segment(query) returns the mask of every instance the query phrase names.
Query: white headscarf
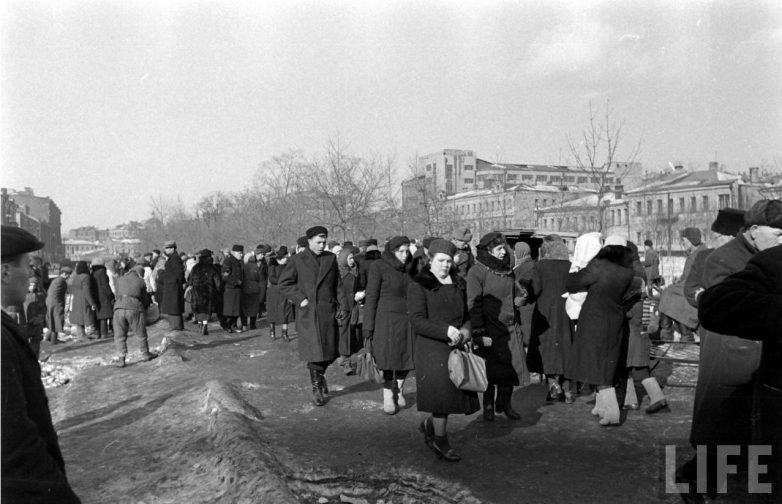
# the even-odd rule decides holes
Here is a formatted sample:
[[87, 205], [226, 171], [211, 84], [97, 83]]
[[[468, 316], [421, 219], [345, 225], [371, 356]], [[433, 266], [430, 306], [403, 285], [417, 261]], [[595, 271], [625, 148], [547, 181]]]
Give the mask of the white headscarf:
[[605, 240], [603, 246], [614, 245], [627, 246], [627, 240], [623, 237], [619, 235], [609, 235]]
[[[590, 232], [582, 235], [577, 238], [570, 270], [571, 273], [576, 272], [583, 268], [595, 257], [602, 247], [602, 236], [600, 232]], [[581, 308], [587, 296], [586, 291], [573, 294], [565, 293], [561, 296], [566, 298], [566, 311], [569, 317], [573, 320], [577, 320], [580, 314]]]

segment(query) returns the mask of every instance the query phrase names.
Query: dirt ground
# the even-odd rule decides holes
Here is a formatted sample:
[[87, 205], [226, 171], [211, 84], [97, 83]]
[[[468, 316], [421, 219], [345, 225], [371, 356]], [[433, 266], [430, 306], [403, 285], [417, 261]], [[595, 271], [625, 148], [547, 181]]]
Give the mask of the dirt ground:
[[[425, 445], [417, 427], [424, 415], [416, 411], [414, 378], [406, 386], [407, 408], [392, 416], [382, 413], [382, 392], [379, 385], [366, 383], [332, 365], [327, 374], [331, 393], [327, 406], [313, 407], [306, 367], [298, 359], [296, 337], [291, 343], [270, 339], [265, 324], [255, 331], [229, 335], [212, 323], [208, 337], [193, 332], [167, 333], [165, 321], [149, 327], [151, 347], [166, 348], [160, 357], [150, 362], [134, 362], [132, 352], [129, 365], [121, 369], [107, 365], [115, 347], [112, 340], [44, 345], [42, 354], [48, 369], [57, 369], [71, 377], [67, 384], [47, 389], [71, 485], [85, 503], [330, 502], [376, 503], [570, 503], [680, 502], [678, 495], [664, 493], [664, 444], [676, 444], [680, 461], [691, 453], [687, 445], [693, 394], [690, 388], [666, 388], [673, 412], [649, 416], [640, 411], [630, 411], [621, 427], [600, 427], [584, 397], [572, 404], [545, 404], [546, 388], [538, 384], [516, 390], [512, 402], [523, 418], [515, 423], [500, 415], [495, 422], [484, 422], [479, 414], [449, 418], [449, 440], [464, 459], [456, 464], [438, 461]], [[136, 340], [131, 336], [128, 348], [135, 350]]]

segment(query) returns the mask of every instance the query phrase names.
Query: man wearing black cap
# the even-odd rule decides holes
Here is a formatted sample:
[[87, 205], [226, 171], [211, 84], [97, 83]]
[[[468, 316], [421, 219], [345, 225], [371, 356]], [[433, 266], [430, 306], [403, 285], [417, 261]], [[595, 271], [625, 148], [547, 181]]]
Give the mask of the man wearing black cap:
[[470, 243], [472, 239], [472, 235], [469, 227], [461, 230], [455, 230], [452, 237], [452, 243], [457, 247], [457, 252], [454, 258], [454, 265], [459, 276], [466, 280], [469, 269], [475, 264], [475, 258], [470, 247]]
[[229, 255], [227, 255], [222, 265], [222, 277], [224, 288], [222, 312], [223, 316], [223, 327], [229, 333], [236, 332], [240, 334], [243, 330], [235, 326], [236, 322], [241, 313], [241, 288], [243, 281], [243, 265], [242, 260], [244, 248], [242, 245], [234, 244]]
[[29, 253], [43, 248], [44, 244], [23, 229], [2, 225], [2, 348], [0, 352], [2, 380], [0, 410], [2, 417], [1, 436], [2, 468], [1, 481], [3, 502], [80, 503], [67, 481], [64, 466], [64, 462], [53, 425], [46, 395], [41, 379], [41, 370], [35, 355], [23, 336], [20, 328], [6, 312], [8, 306], [21, 304], [25, 297], [31, 272], [29, 265]]
[[[762, 352], [762, 343], [708, 330], [701, 329], [700, 361], [690, 437], [691, 446], [704, 445], [709, 446], [710, 466], [716, 463], [716, 444], [747, 445], [751, 440], [753, 390]], [[742, 270], [756, 253], [782, 243], [782, 200], [761, 200], [745, 213], [743, 230], [732, 240], [714, 251], [704, 263], [703, 288], [708, 289], [719, 284], [730, 275]], [[698, 462], [694, 459], [683, 466], [685, 477], [694, 478]]]
[[316, 226], [307, 230], [308, 248], [291, 258], [289, 266], [282, 271], [279, 280], [281, 294], [296, 306], [296, 328], [298, 336], [298, 347], [300, 359], [306, 361], [310, 374], [314, 404], [319, 407], [325, 404], [328, 391], [325, 375], [326, 368], [338, 357], [338, 345], [339, 337], [338, 322], [346, 321], [348, 312], [338, 268], [336, 256], [324, 250], [328, 232], [323, 226]]
[[164, 246], [164, 253], [166, 257], [163, 273], [161, 277], [162, 283], [156, 287], [162, 292], [160, 303], [160, 312], [166, 315], [169, 325], [169, 330], [184, 330], [184, 325], [183, 321], [184, 305], [185, 270], [180, 256], [177, 252], [177, 244], [173, 241], [167, 241]]
[[308, 239], [306, 236], [302, 236], [297, 239], [296, 245], [295, 254], [299, 254], [301, 252], [305, 251], [308, 247]]
[[410, 267], [411, 275], [415, 276], [421, 273], [428, 268], [429, 261], [428, 252], [429, 246], [433, 240], [437, 239], [436, 237], [428, 236], [423, 238], [422, 243], [422, 247], [418, 248], [413, 255]]

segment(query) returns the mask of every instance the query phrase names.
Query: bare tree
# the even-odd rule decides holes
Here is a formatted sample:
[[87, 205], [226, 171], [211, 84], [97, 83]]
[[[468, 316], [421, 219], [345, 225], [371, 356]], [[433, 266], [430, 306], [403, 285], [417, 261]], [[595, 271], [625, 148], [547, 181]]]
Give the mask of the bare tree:
[[436, 236], [442, 232], [446, 231], [446, 227], [450, 228], [451, 223], [446, 208], [446, 198], [435, 190], [430, 178], [426, 176], [425, 170], [419, 164], [417, 154], [408, 161], [408, 169], [409, 177], [405, 182], [408, 192], [407, 201], [403, 203], [409, 221], [415, 233], [419, 233], [430, 236]]
[[606, 100], [605, 112], [599, 117], [590, 99], [589, 108], [588, 126], [581, 132], [580, 138], [576, 140], [568, 135], [567, 139], [570, 152], [577, 169], [589, 177], [589, 181], [596, 190], [597, 198], [596, 212], [599, 231], [603, 231], [605, 224], [605, 205], [604, 201], [606, 194], [612, 190], [608, 180], [611, 176], [621, 181], [635, 161], [640, 151], [641, 139], [625, 153], [619, 150], [625, 140], [625, 120], [616, 121], [612, 118], [613, 112], [609, 100]]

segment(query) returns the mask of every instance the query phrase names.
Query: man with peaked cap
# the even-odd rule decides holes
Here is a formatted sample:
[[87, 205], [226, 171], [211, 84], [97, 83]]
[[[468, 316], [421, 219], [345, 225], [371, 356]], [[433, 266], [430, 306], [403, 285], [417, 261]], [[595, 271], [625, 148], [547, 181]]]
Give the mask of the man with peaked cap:
[[60, 272], [59, 276], [53, 279], [47, 291], [46, 303], [47, 315], [46, 319], [48, 331], [48, 339], [50, 343], [54, 344], [58, 343], [58, 336], [65, 336], [65, 305], [68, 286], [67, 281], [73, 271], [70, 267], [65, 266], [60, 268]]
[[[696, 388], [690, 438], [691, 446], [704, 445], [709, 447], [710, 459], [708, 465], [715, 465], [716, 448], [717, 444], [746, 445], [751, 442], [753, 392], [755, 385], [755, 377], [760, 364], [762, 343], [702, 328], [701, 335], [699, 372]], [[705, 260], [703, 276], [703, 289], [708, 289], [719, 284], [730, 275], [742, 270], [757, 252], [771, 248], [782, 242], [782, 201], [765, 199], [757, 202], [744, 215], [743, 229], [734, 239], [717, 249]], [[694, 458], [683, 467], [684, 477], [693, 479], [696, 472], [697, 462]], [[710, 487], [711, 494], [716, 489]]]
[[468, 271], [475, 263], [475, 258], [470, 247], [470, 243], [472, 239], [472, 235], [469, 227], [462, 230], [455, 230], [452, 236], [452, 243], [457, 247], [457, 252], [454, 258], [454, 265], [460, 277], [466, 280]]
[[23, 304], [27, 292], [30, 273], [29, 253], [43, 248], [44, 244], [29, 233], [19, 228], [2, 225], [2, 256], [2, 341], [0, 371], [2, 375], [0, 394], [2, 423], [0, 431], [1, 438], [2, 470], [0, 477], [3, 502], [33, 502], [59, 504], [80, 503], [79, 499], [69, 485], [64, 468], [64, 461], [52, 422], [45, 390], [41, 381], [41, 370], [35, 355], [25, 339], [21, 329], [7, 313], [7, 306]]
[[157, 289], [162, 292], [160, 300], [160, 312], [165, 315], [168, 321], [170, 330], [184, 330], [183, 316], [184, 310], [184, 299], [185, 269], [180, 256], [177, 252], [177, 244], [173, 241], [167, 241], [164, 245], [164, 253], [166, 257], [161, 277], [161, 284], [157, 285]]
[[224, 287], [222, 313], [223, 315], [223, 328], [229, 333], [237, 332], [241, 333], [242, 329], [235, 326], [238, 318], [241, 314], [241, 291], [244, 278], [243, 265], [242, 261], [244, 248], [242, 245], [235, 244], [225, 259], [222, 265], [222, 279]]
[[325, 377], [326, 368], [339, 356], [338, 348], [339, 336], [338, 323], [347, 323], [348, 313], [348, 304], [345, 299], [336, 258], [333, 254], [324, 250], [327, 238], [327, 229], [321, 226], [314, 226], [307, 230], [306, 235], [308, 242], [307, 248], [290, 259], [290, 264], [282, 272], [279, 279], [279, 287], [282, 295], [296, 306], [296, 328], [298, 336], [298, 347], [300, 359], [306, 362], [310, 373], [314, 405], [319, 406], [325, 405], [328, 388]]

